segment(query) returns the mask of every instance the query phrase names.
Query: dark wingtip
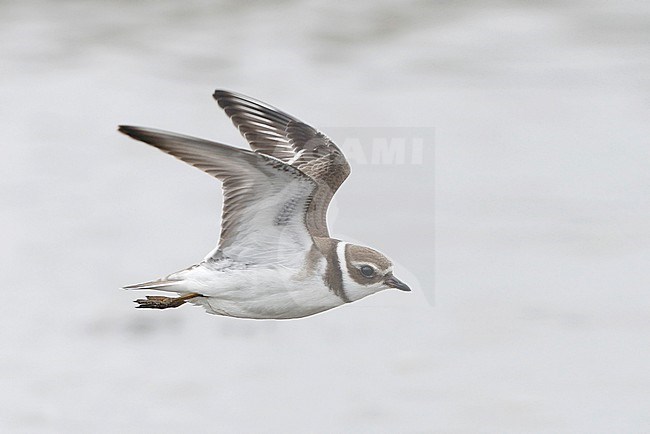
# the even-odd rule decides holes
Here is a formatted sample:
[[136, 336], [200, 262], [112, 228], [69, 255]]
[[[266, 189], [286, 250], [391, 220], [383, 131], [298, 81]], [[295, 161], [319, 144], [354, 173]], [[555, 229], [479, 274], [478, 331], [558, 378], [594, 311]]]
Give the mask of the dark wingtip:
[[228, 98], [232, 98], [235, 94], [229, 91], [221, 89], [216, 89], [213, 94], [213, 97], [217, 102], [221, 108], [224, 108], [225, 102], [224, 104], [224, 99]]
[[118, 127], [118, 131], [121, 133], [131, 136], [136, 133], [137, 128], [132, 126], [123, 125], [119, 125]]
[[141, 128], [133, 126], [122, 125], [118, 126], [118, 131], [136, 140], [144, 142], [150, 144], [152, 144], [154, 138], [151, 133]]

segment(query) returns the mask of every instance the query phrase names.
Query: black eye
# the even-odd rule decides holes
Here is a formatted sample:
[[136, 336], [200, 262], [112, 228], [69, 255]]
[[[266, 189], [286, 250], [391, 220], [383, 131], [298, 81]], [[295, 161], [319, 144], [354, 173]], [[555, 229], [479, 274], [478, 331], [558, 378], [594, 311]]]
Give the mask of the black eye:
[[371, 277], [373, 276], [375, 272], [373, 268], [372, 267], [367, 265], [364, 265], [360, 267], [360, 270], [363, 276], [367, 277]]

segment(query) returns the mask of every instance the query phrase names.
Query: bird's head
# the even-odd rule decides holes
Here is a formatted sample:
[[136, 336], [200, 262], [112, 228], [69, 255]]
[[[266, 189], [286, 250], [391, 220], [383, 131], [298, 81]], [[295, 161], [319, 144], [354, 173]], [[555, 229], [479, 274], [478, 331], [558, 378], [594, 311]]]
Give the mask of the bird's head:
[[350, 244], [345, 244], [344, 252], [345, 260], [342, 269], [344, 287], [347, 295], [352, 301], [360, 299], [368, 295], [387, 289], [394, 288], [403, 291], [410, 291], [411, 289], [403, 282], [396, 278], [393, 274], [393, 265], [391, 261], [381, 253], [368, 247], [361, 246]]

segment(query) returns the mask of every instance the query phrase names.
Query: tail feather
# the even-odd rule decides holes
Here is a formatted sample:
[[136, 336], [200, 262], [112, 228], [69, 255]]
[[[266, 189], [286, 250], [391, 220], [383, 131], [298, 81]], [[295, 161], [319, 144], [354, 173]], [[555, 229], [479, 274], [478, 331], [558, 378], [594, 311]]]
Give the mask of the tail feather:
[[174, 292], [178, 292], [183, 290], [182, 285], [182, 281], [178, 280], [169, 280], [164, 278], [158, 280], [125, 286], [124, 285], [123, 289], [128, 290], [156, 290]]

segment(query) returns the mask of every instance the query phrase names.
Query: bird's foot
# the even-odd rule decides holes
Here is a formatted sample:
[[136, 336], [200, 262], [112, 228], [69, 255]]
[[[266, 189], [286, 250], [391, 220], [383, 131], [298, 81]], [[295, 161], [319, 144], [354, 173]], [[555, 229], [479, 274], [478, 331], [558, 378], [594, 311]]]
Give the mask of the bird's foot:
[[182, 305], [188, 300], [195, 297], [200, 295], [192, 293], [178, 297], [154, 296], [146, 296], [146, 299], [138, 299], [134, 301], [139, 305], [135, 308], [161, 309], [174, 308], [178, 307]]

